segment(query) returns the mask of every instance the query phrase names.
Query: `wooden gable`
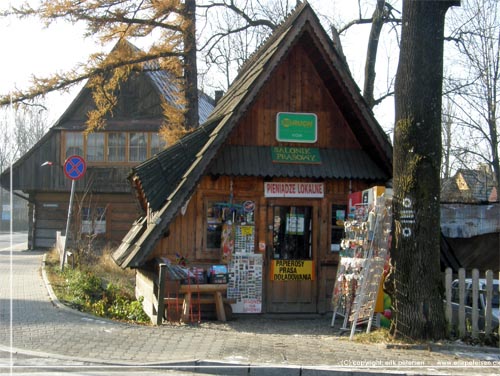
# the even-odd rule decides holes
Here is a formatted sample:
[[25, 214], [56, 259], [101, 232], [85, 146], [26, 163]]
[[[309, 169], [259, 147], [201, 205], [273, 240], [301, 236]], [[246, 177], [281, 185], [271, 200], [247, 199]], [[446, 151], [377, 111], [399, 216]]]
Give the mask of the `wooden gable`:
[[[157, 130], [162, 123], [163, 119], [161, 96], [150, 77], [147, 76], [151, 73], [137, 72], [132, 72], [129, 78], [124, 82], [121, 85], [117, 95], [118, 102], [112, 113], [106, 117], [106, 130], [133, 130], [137, 129], [146, 130]], [[95, 106], [91, 91], [85, 87], [57, 122], [54, 126], [59, 129], [72, 130], [84, 130], [88, 112], [94, 109]]]
[[317, 115], [318, 129], [318, 141], [312, 145], [317, 148], [352, 149], [360, 149], [361, 147], [342, 112], [317, 69], [304, 47], [304, 43], [308, 42], [308, 38], [301, 38], [298, 43], [294, 45], [287, 55], [276, 68], [270, 78], [262, 88], [255, 101], [233, 131], [227, 143], [233, 145], [276, 146], [280, 144], [276, 139], [276, 114], [283, 111], [313, 113]]

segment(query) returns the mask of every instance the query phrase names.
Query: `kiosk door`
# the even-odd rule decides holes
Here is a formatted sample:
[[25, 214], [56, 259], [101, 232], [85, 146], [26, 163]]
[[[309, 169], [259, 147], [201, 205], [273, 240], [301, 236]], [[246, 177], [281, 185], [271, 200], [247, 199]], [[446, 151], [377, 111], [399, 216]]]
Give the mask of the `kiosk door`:
[[313, 313], [317, 312], [316, 298], [315, 257], [313, 215], [314, 211], [312, 206], [274, 206], [269, 209], [272, 213], [267, 217], [271, 219], [272, 235], [272, 246], [268, 248], [269, 276], [267, 287], [267, 311], [271, 313]]

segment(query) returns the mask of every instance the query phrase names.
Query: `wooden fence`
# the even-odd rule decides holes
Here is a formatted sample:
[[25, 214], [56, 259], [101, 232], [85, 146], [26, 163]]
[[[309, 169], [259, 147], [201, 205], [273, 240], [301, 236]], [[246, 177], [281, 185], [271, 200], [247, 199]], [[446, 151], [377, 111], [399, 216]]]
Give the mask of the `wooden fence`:
[[[456, 333], [461, 339], [469, 335], [476, 339], [481, 332], [488, 335], [497, 327], [500, 319], [498, 316], [498, 302], [500, 294], [498, 280], [494, 280], [492, 271], [487, 271], [482, 279], [480, 278], [478, 269], [473, 269], [470, 276], [467, 277], [465, 269], [460, 269], [458, 275], [454, 276], [451, 268], [447, 268], [445, 274], [445, 312], [449, 327], [450, 333]], [[496, 308], [497, 314], [493, 314], [493, 308]]]

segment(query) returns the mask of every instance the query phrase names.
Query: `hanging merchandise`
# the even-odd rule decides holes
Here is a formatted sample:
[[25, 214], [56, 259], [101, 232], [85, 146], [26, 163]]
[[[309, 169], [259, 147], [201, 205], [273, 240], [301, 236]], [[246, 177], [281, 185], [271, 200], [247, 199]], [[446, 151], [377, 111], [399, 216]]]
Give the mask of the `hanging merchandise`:
[[255, 226], [246, 224], [235, 225], [235, 236], [234, 253], [253, 253], [255, 248]]
[[381, 286], [384, 273], [384, 268], [387, 263], [389, 255], [392, 212], [392, 200], [388, 198], [380, 198], [374, 208], [370, 211], [363, 208], [362, 215], [353, 215], [344, 223], [346, 238], [341, 241], [341, 257], [334, 288], [332, 302], [334, 308], [331, 326], [334, 326], [336, 315], [345, 317], [341, 329], [348, 330], [351, 325], [351, 340], [357, 325], [367, 323], [367, 332], [370, 331], [377, 300], [381, 298], [381, 313], [385, 308], [383, 302], [383, 293]]
[[262, 292], [263, 270], [263, 256], [260, 254], [236, 254], [232, 259], [228, 266], [229, 276], [229, 280], [227, 292], [227, 298], [235, 301], [232, 305], [233, 313], [261, 313], [262, 307]]
[[223, 262], [229, 262], [234, 252], [234, 248], [233, 229], [232, 221], [228, 221], [222, 225], [221, 243], [222, 253], [222, 258]]

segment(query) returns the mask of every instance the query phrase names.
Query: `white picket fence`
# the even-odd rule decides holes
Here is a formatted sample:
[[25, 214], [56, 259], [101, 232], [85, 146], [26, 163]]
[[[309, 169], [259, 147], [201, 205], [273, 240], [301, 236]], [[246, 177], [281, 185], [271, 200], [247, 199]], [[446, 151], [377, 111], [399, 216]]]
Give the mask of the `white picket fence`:
[[[449, 327], [450, 332], [454, 332], [461, 338], [469, 335], [476, 339], [481, 332], [489, 336], [498, 324], [500, 318], [498, 317], [498, 300], [500, 294], [498, 280], [494, 282], [493, 272], [490, 270], [485, 273], [483, 278], [480, 278], [480, 274], [477, 269], [473, 269], [470, 276], [467, 277], [465, 269], [460, 269], [458, 275], [454, 277], [451, 268], [447, 268], [445, 274], [445, 312]], [[492, 308], [496, 308], [497, 313], [495, 316]]]

